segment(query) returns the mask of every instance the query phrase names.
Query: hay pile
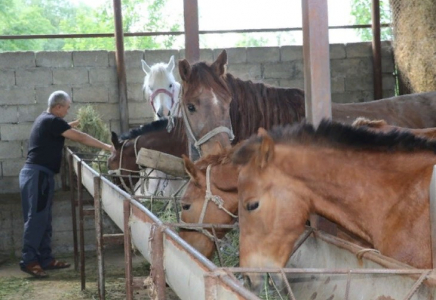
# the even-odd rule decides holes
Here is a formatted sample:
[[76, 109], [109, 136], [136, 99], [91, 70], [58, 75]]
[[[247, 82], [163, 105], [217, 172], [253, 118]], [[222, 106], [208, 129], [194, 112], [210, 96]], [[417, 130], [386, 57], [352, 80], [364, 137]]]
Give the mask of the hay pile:
[[436, 5], [434, 0], [390, 0], [393, 15], [394, 33], [394, 52], [396, 61], [400, 70], [408, 80], [408, 84], [413, 92], [423, 92], [436, 90]]

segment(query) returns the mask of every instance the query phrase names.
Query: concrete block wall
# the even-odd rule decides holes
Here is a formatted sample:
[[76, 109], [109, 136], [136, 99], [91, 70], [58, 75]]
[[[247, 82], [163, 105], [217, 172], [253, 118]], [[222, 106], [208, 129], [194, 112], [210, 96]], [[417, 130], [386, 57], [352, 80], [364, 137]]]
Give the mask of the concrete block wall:
[[[0, 53], [0, 193], [18, 193], [18, 174], [25, 160], [27, 152], [27, 141], [33, 120], [46, 108], [47, 97], [55, 90], [64, 90], [72, 96], [73, 104], [66, 119], [71, 122], [81, 106], [92, 104], [113, 131], [120, 133], [117, 76], [115, 53], [106, 51], [83, 51], [79, 52], [14, 52]], [[303, 54], [301, 46], [284, 46], [282, 47], [235, 48], [226, 49], [228, 53], [228, 72], [242, 79], [268, 83], [276, 86], [304, 88]], [[359, 102], [373, 100], [372, 52], [370, 43], [358, 43], [356, 44], [334, 44], [330, 45], [332, 100], [336, 102]], [[142, 124], [153, 120], [153, 113], [150, 105], [145, 101], [142, 89], [145, 74], [140, 63], [143, 58], [150, 65], [159, 62], [167, 62], [172, 54], [176, 61], [184, 57], [184, 50], [148, 50], [146, 51], [126, 51], [125, 56], [129, 116], [131, 124]], [[395, 81], [393, 75], [394, 68], [392, 52], [389, 43], [383, 43], [382, 59], [383, 69], [383, 87], [384, 97], [394, 96]], [[212, 63], [223, 49], [201, 49], [199, 58]], [[176, 79], [180, 81], [176, 62], [175, 73]]]

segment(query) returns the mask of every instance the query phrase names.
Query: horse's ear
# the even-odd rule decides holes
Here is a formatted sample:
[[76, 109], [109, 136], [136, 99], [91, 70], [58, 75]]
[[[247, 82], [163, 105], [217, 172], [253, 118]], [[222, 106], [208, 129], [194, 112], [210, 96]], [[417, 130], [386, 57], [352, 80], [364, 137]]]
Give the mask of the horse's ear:
[[173, 70], [175, 65], [174, 60], [174, 56], [173, 54], [170, 58], [169, 62], [166, 68], [169, 73], [171, 73]]
[[270, 161], [274, 158], [274, 142], [270, 136], [265, 131], [265, 135], [262, 135], [262, 141], [260, 146], [256, 155], [255, 162], [258, 167], [262, 169], [266, 167]]
[[179, 66], [178, 64], [179, 69], [179, 73], [182, 80], [187, 82], [190, 75], [191, 71], [191, 67], [189, 63], [186, 59], [182, 59], [184, 60], [179, 60]]
[[143, 71], [147, 74], [149, 74], [151, 71], [151, 69], [144, 60], [141, 59], [142, 67]]
[[196, 168], [194, 164], [186, 155], [182, 154], [182, 157], [184, 165], [186, 172], [189, 176], [192, 181], [197, 182], [198, 180], [197, 172]]
[[114, 147], [114, 148], [118, 150], [120, 148], [121, 144], [119, 141], [118, 137], [116, 133], [112, 131], [111, 134], [111, 141]]
[[263, 137], [268, 136], [268, 133], [264, 128], [260, 127], [258, 129], [258, 135], [259, 137]]
[[227, 59], [227, 53], [225, 49], [220, 53], [220, 54], [216, 60], [211, 66], [215, 73], [219, 76], [220, 76], [224, 75], [226, 71]]

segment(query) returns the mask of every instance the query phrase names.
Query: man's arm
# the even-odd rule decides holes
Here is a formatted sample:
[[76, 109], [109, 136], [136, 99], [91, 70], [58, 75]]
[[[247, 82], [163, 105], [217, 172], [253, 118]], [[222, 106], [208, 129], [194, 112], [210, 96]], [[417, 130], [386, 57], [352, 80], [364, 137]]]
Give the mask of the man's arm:
[[62, 136], [69, 139], [80, 143], [89, 146], [93, 147], [98, 148], [112, 152], [116, 151], [115, 150], [113, 146], [102, 142], [87, 134], [75, 129], [72, 128], [62, 133]]

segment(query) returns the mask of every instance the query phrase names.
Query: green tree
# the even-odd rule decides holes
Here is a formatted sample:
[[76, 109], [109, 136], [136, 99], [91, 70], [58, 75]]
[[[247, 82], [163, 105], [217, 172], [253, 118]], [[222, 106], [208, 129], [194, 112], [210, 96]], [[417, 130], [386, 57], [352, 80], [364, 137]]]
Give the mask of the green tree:
[[[371, 8], [372, 2], [371, 0], [353, 0], [351, 3], [351, 14], [354, 18], [354, 24], [359, 25], [371, 24], [372, 16]], [[388, 0], [380, 0], [380, 23], [391, 23], [391, 13]], [[372, 32], [370, 28], [366, 28], [362, 29], [356, 29], [363, 42], [372, 40]], [[392, 33], [391, 28], [385, 27], [381, 29], [381, 40], [392, 40]]]

